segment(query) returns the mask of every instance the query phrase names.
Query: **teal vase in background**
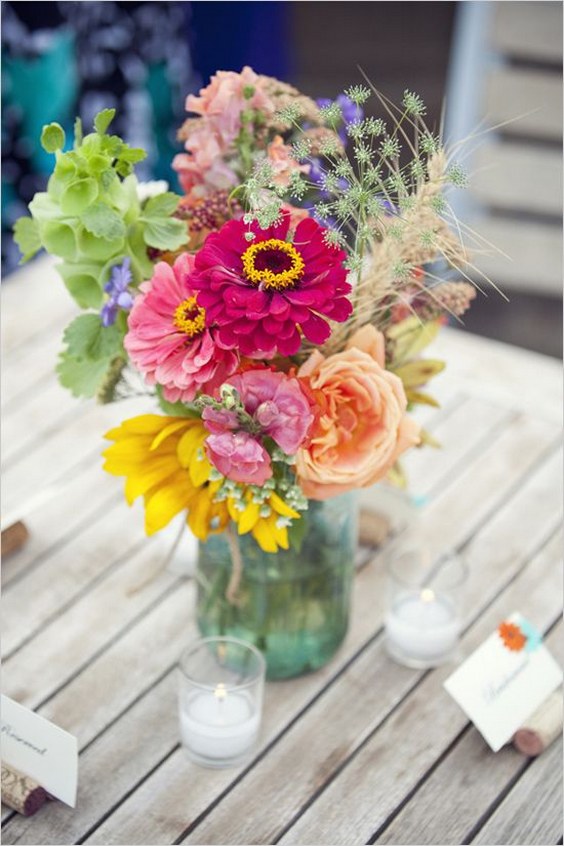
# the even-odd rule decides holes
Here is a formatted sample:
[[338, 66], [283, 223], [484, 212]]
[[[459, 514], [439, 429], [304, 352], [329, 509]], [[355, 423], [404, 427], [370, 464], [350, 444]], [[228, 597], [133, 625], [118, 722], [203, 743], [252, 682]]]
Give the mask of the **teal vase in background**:
[[319, 669], [330, 660], [344, 639], [348, 626], [352, 580], [358, 533], [358, 506], [356, 493], [352, 492], [322, 502], [310, 501], [309, 508], [301, 517], [306, 523], [301, 550], [291, 549], [274, 554], [263, 552], [249, 533], [238, 537], [243, 569], [235, 603], [225, 597], [232, 571], [231, 551], [225, 535], [215, 535], [200, 545], [197, 574], [198, 586], [197, 619], [203, 636], [227, 635], [251, 642], [264, 653], [267, 663], [267, 679], [289, 678]]

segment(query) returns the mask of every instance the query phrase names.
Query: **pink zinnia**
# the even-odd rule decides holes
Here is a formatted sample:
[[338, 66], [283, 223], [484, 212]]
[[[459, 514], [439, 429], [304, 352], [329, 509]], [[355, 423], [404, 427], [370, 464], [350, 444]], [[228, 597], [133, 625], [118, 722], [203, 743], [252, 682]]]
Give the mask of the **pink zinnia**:
[[[279, 223], [263, 230], [256, 224], [248, 226], [240, 220], [230, 220], [217, 232], [209, 235], [195, 260], [195, 272], [191, 278], [192, 286], [199, 291], [198, 303], [205, 308], [210, 323], [217, 324], [217, 342], [227, 349], [238, 348], [243, 355], [269, 357], [277, 352], [283, 355], [294, 355], [300, 347], [302, 333], [312, 343], [323, 344], [332, 332], [326, 318], [339, 322], [345, 321], [351, 315], [352, 305], [346, 296], [351, 290], [343, 263], [346, 256], [344, 251], [325, 242], [324, 237], [325, 230], [310, 217], [297, 224], [294, 236], [290, 236], [290, 214], [284, 211]], [[250, 243], [245, 236], [250, 231], [254, 233], [254, 238]]]
[[261, 485], [272, 476], [272, 470], [270, 457], [261, 443], [248, 433], [243, 431], [236, 432], [226, 431], [221, 434], [212, 434], [206, 439], [205, 446], [207, 457], [220, 473], [231, 480], [245, 484]]
[[217, 344], [214, 330], [207, 325], [205, 309], [198, 304], [190, 279], [194, 262], [193, 256], [183, 253], [175, 262], [173, 267], [164, 262], [157, 263], [152, 279], [140, 286], [140, 293], [135, 299], [128, 321], [129, 330], [123, 342], [132, 362], [151, 385], [158, 384], [162, 386], [165, 399], [171, 402], [191, 402], [198, 391], [213, 393], [238, 366], [238, 358], [235, 352], [227, 350]]

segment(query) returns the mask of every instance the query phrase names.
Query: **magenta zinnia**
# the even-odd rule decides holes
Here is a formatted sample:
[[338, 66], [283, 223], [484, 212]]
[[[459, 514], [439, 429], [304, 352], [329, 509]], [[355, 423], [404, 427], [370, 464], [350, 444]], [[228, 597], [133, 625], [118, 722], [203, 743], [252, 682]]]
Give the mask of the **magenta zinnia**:
[[[238, 348], [243, 355], [268, 357], [275, 354], [292, 355], [298, 351], [303, 336], [315, 345], [324, 343], [332, 331], [326, 318], [342, 323], [351, 315], [352, 307], [346, 296], [351, 290], [344, 267], [345, 251], [324, 242], [325, 230], [310, 218], [300, 221], [292, 236], [290, 229], [290, 215], [284, 212], [280, 222], [266, 229], [238, 220], [228, 221], [219, 232], [210, 234], [196, 258], [195, 271], [191, 278], [192, 285], [198, 292], [198, 304], [205, 308], [209, 323], [217, 326], [217, 341], [227, 349]], [[255, 236], [251, 241], [247, 239], [249, 231]]]
[[123, 343], [134, 366], [140, 370], [148, 383], [162, 385], [165, 399], [174, 402], [179, 401], [190, 402], [200, 390], [213, 393], [238, 366], [237, 353], [218, 346], [215, 339], [215, 330], [208, 327], [204, 308], [197, 303], [195, 293], [191, 286], [191, 275], [194, 257], [184, 253], [175, 262], [173, 268], [164, 262], [156, 265], [152, 279], [142, 284], [128, 319], [129, 330]]

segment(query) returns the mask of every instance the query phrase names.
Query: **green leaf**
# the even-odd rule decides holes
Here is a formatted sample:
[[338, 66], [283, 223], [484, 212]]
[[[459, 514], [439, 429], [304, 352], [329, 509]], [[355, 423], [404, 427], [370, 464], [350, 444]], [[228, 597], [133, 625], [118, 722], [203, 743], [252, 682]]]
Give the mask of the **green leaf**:
[[105, 328], [102, 324], [99, 314], [84, 314], [74, 319], [65, 330], [63, 339], [67, 346], [66, 354], [74, 358], [95, 361], [112, 359], [122, 352], [122, 332], [116, 324]]
[[39, 221], [39, 229], [43, 246], [51, 254], [69, 261], [76, 260], [77, 245], [75, 232], [72, 226], [66, 223], [53, 220], [47, 220], [45, 221]]
[[79, 216], [95, 201], [98, 195], [98, 184], [96, 180], [92, 178], [86, 178], [73, 181], [63, 192], [60, 203], [61, 209], [65, 215], [74, 216]]
[[288, 529], [288, 538], [290, 546], [293, 549], [298, 553], [300, 553], [307, 529], [308, 525], [307, 520], [303, 516], [298, 519], [294, 519]]
[[147, 157], [147, 152], [141, 148], [134, 148], [126, 146], [120, 151], [119, 156], [120, 160], [128, 163], [133, 164], [137, 163], [143, 160]]
[[147, 245], [158, 249], [174, 251], [186, 243], [188, 239], [188, 234], [185, 222], [177, 219], [169, 218], [152, 218], [149, 220], [145, 220], [144, 233], [143, 232], [144, 240]]
[[394, 364], [399, 364], [414, 358], [427, 346], [435, 339], [441, 329], [442, 323], [441, 319], [421, 324], [419, 321], [398, 337], [393, 350], [394, 358], [393, 360]]
[[103, 135], [115, 117], [116, 111], [115, 109], [104, 109], [95, 116], [94, 121], [94, 127], [99, 134]]
[[163, 390], [161, 386], [157, 384], [156, 389], [159, 404], [162, 410], [168, 415], [180, 417], [202, 417], [198, 410], [179, 401], [174, 403], [167, 401], [163, 395]]
[[441, 406], [435, 398], [428, 394], [411, 389], [406, 389], [406, 398], [410, 404], [422, 404], [438, 408]]
[[99, 278], [100, 269], [97, 265], [75, 264], [64, 263], [56, 267], [70, 293], [81, 308], [91, 308], [98, 309], [102, 306], [103, 295], [101, 285]]
[[109, 241], [125, 237], [126, 231], [125, 223], [118, 213], [102, 202], [100, 201], [95, 203], [85, 210], [81, 216], [81, 220], [84, 226], [89, 232], [98, 237], [103, 238]]
[[423, 428], [420, 431], [420, 442], [418, 446], [421, 447], [426, 445], [435, 448], [441, 448], [441, 443], [436, 439], [433, 436], [429, 431]]
[[169, 217], [176, 211], [178, 204], [180, 198], [172, 192], [164, 192], [148, 199], [143, 208], [143, 218], [147, 220], [153, 218]]
[[14, 226], [14, 239], [22, 254], [20, 264], [27, 262], [41, 247], [41, 241], [38, 228], [37, 223], [33, 218], [24, 216], [18, 219]]
[[428, 359], [422, 359], [410, 362], [399, 367], [393, 368], [391, 372], [395, 373], [402, 381], [405, 389], [421, 386], [445, 368], [445, 362], [440, 360]]
[[74, 131], [75, 141], [74, 145], [75, 149], [81, 146], [83, 138], [83, 129], [82, 122], [80, 117], [76, 117], [74, 124]]
[[65, 141], [65, 134], [63, 128], [57, 123], [51, 123], [43, 127], [40, 140], [41, 144], [47, 153], [54, 153], [63, 148]]
[[96, 394], [106, 375], [109, 363], [107, 359], [96, 361], [76, 358], [65, 353], [61, 353], [57, 367], [57, 371], [60, 383], [67, 388], [76, 396], [92, 397]]

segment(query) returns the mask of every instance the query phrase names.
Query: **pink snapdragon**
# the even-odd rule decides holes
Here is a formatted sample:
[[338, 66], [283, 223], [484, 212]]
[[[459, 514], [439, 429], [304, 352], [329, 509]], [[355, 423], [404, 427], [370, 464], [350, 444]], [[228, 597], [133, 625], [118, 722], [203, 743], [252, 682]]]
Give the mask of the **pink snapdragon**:
[[260, 426], [263, 434], [272, 438], [279, 447], [288, 455], [294, 454], [305, 439], [314, 417], [308, 400], [304, 394], [297, 379], [280, 372], [267, 369], [258, 369], [244, 372], [230, 377], [228, 382], [239, 394], [246, 412], [251, 415]]
[[245, 484], [262, 485], [272, 476], [272, 470], [270, 456], [264, 447], [251, 435], [244, 431], [233, 432], [227, 431], [220, 434], [210, 434], [206, 440], [205, 445], [207, 457], [222, 475], [234, 481]]

